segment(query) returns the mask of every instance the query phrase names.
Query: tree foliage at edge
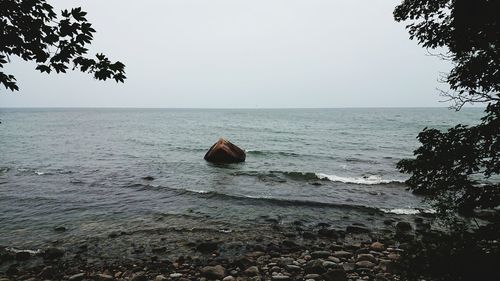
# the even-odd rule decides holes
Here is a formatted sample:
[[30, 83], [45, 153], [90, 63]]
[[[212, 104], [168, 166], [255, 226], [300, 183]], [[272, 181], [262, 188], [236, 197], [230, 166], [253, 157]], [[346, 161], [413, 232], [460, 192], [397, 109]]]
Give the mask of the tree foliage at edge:
[[54, 71], [58, 73], [64, 73], [70, 68], [93, 74], [94, 78], [98, 80], [113, 79], [117, 82], [124, 82], [125, 76], [125, 65], [118, 61], [112, 62], [102, 53], [95, 54], [95, 58], [86, 57], [88, 50], [86, 46], [91, 43], [95, 31], [85, 17], [86, 13], [80, 7], [61, 11], [61, 15], [58, 17], [53, 7], [44, 0], [0, 0], [0, 83], [7, 89], [13, 91], [19, 90], [15, 77], [2, 71], [3, 67], [10, 62], [11, 56], [16, 56], [26, 61], [33, 61], [37, 64], [36, 69], [42, 72], [50, 73]]

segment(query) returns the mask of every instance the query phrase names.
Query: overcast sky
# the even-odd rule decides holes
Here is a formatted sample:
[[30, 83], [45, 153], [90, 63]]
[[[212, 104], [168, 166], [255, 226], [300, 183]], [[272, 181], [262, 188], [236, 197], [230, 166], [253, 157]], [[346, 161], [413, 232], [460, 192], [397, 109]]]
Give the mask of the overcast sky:
[[74, 1], [61, 0], [47, 1], [58, 9], [81, 6], [88, 13], [87, 17], [97, 31], [90, 53], [103, 52], [112, 59], [125, 62], [127, 79], [123, 85], [111, 81], [96, 81], [90, 75], [77, 72], [62, 75], [40, 74], [32, 63], [16, 60], [5, 69], [16, 76], [21, 91], [13, 93], [0, 89], [0, 107], [163, 107], [228, 108], [303, 107], [407, 107], [444, 106], [436, 89], [446, 87], [436, 81], [440, 72], [446, 72], [451, 68], [409, 39], [403, 24], [393, 21], [392, 11], [401, 0], [168, 0], [159, 1], [89, 0]]

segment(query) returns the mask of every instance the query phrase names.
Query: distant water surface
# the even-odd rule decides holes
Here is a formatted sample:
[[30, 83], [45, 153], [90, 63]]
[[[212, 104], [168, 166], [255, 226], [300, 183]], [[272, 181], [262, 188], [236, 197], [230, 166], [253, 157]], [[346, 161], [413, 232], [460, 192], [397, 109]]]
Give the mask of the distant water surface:
[[[141, 229], [211, 227], [225, 229], [256, 224], [271, 218], [284, 222], [316, 223], [323, 220], [338, 225], [354, 210], [403, 214], [427, 210], [428, 206], [408, 191], [403, 183], [406, 177], [398, 172], [394, 165], [401, 159], [410, 156], [418, 144], [415, 137], [425, 127], [444, 129], [458, 123], [469, 124], [478, 122], [482, 109], [464, 109], [458, 113], [443, 108], [423, 109], [406, 109], [300, 109], [287, 110], [124, 109], [0, 109], [0, 244], [22, 247], [36, 247], [57, 238], [78, 239], [91, 236], [106, 235], [112, 230], [136, 230]], [[225, 137], [247, 151], [246, 163], [222, 166], [206, 163], [203, 159], [205, 152], [220, 137]], [[63, 225], [69, 230], [62, 234], [54, 233], [54, 227]]]

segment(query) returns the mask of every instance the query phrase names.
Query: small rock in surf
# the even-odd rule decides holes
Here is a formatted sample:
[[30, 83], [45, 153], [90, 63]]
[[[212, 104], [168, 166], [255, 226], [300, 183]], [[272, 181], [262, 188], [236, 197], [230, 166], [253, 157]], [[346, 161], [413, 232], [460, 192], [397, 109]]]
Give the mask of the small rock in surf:
[[246, 158], [246, 155], [244, 151], [235, 145], [230, 142], [226, 140], [221, 138], [211, 147], [205, 155], [204, 158], [206, 161], [214, 163], [223, 163], [223, 164], [244, 162]]

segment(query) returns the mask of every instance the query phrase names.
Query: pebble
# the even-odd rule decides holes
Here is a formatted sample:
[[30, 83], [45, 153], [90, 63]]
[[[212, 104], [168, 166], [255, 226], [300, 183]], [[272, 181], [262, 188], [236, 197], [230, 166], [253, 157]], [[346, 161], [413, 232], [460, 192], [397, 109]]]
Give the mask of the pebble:
[[317, 259], [319, 260], [312, 260], [307, 263], [304, 268], [305, 273], [323, 274], [326, 270], [324, 266], [323, 265], [323, 260]]
[[271, 272], [277, 272], [281, 271], [281, 268], [277, 266], [273, 266], [271, 269]]
[[165, 281], [169, 279], [163, 275], [157, 275], [154, 280], [155, 281]]
[[259, 274], [259, 270], [258, 267], [254, 266], [252, 266], [248, 268], [244, 271], [244, 275], [252, 277], [253, 276], [257, 276]]
[[301, 267], [296, 265], [291, 264], [289, 265], [288, 265], [285, 267], [288, 272], [299, 272], [301, 271]]
[[332, 254], [328, 251], [315, 251], [311, 253], [311, 257], [314, 259], [321, 258], [326, 258], [330, 256]]
[[343, 251], [336, 251], [331, 254], [335, 257], [340, 258], [348, 258], [352, 257], [352, 253], [351, 252]]
[[144, 272], [137, 272], [137, 273], [133, 275], [133, 277], [129, 280], [132, 281], [148, 281], [148, 279], [145, 275]]
[[345, 271], [341, 269], [334, 269], [336, 270], [331, 270], [324, 274], [323, 277], [325, 281], [347, 281], [347, 275]]
[[173, 273], [169, 275], [171, 279], [172, 278], [179, 278], [183, 276], [183, 274], [179, 273]]
[[292, 279], [288, 276], [284, 275], [275, 275], [271, 277], [271, 280], [290, 280]]
[[318, 274], [308, 274], [303, 277], [306, 279], [319, 279], [320, 277], [320, 275]]
[[293, 258], [287, 257], [283, 257], [285, 258], [281, 258], [278, 264], [281, 266], [285, 266], [288, 265], [293, 264], [294, 260]]
[[355, 263], [356, 267], [361, 268], [369, 268], [369, 269], [374, 267], [375, 265], [375, 264], [369, 261], [363, 260], [364, 261], [359, 261]]
[[77, 273], [79, 274], [75, 274], [69, 277], [68, 280], [73, 281], [79, 281], [84, 279], [85, 275], [85, 273]]
[[114, 280], [114, 277], [110, 275], [104, 274], [99, 274], [95, 277], [97, 277], [97, 280], [101, 281], [105, 281]]
[[332, 268], [337, 266], [338, 265], [334, 262], [330, 261], [324, 261], [322, 265], [327, 269]]
[[384, 251], [385, 249], [385, 248], [384, 244], [383, 244], [379, 242], [375, 242], [370, 245], [370, 249], [374, 251]]
[[215, 265], [217, 266], [207, 266], [202, 268], [201, 271], [201, 275], [207, 278], [212, 279], [222, 279], [225, 275], [225, 268], [220, 265]]
[[336, 257], [332, 256], [328, 257], [328, 260], [336, 263], [340, 263], [340, 259]]
[[221, 280], [224, 281], [233, 281], [236, 279], [232, 276], [230, 275], [225, 277]]
[[360, 261], [369, 261], [373, 263], [376, 263], [377, 261], [376, 259], [373, 255], [369, 254], [360, 254], [357, 256], [357, 260]]
[[386, 256], [391, 260], [395, 260], [399, 259], [400, 256], [398, 256], [400, 255], [395, 253], [391, 253]]
[[345, 271], [354, 271], [355, 267], [355, 264], [353, 263], [346, 263], [342, 264], [342, 266]]

